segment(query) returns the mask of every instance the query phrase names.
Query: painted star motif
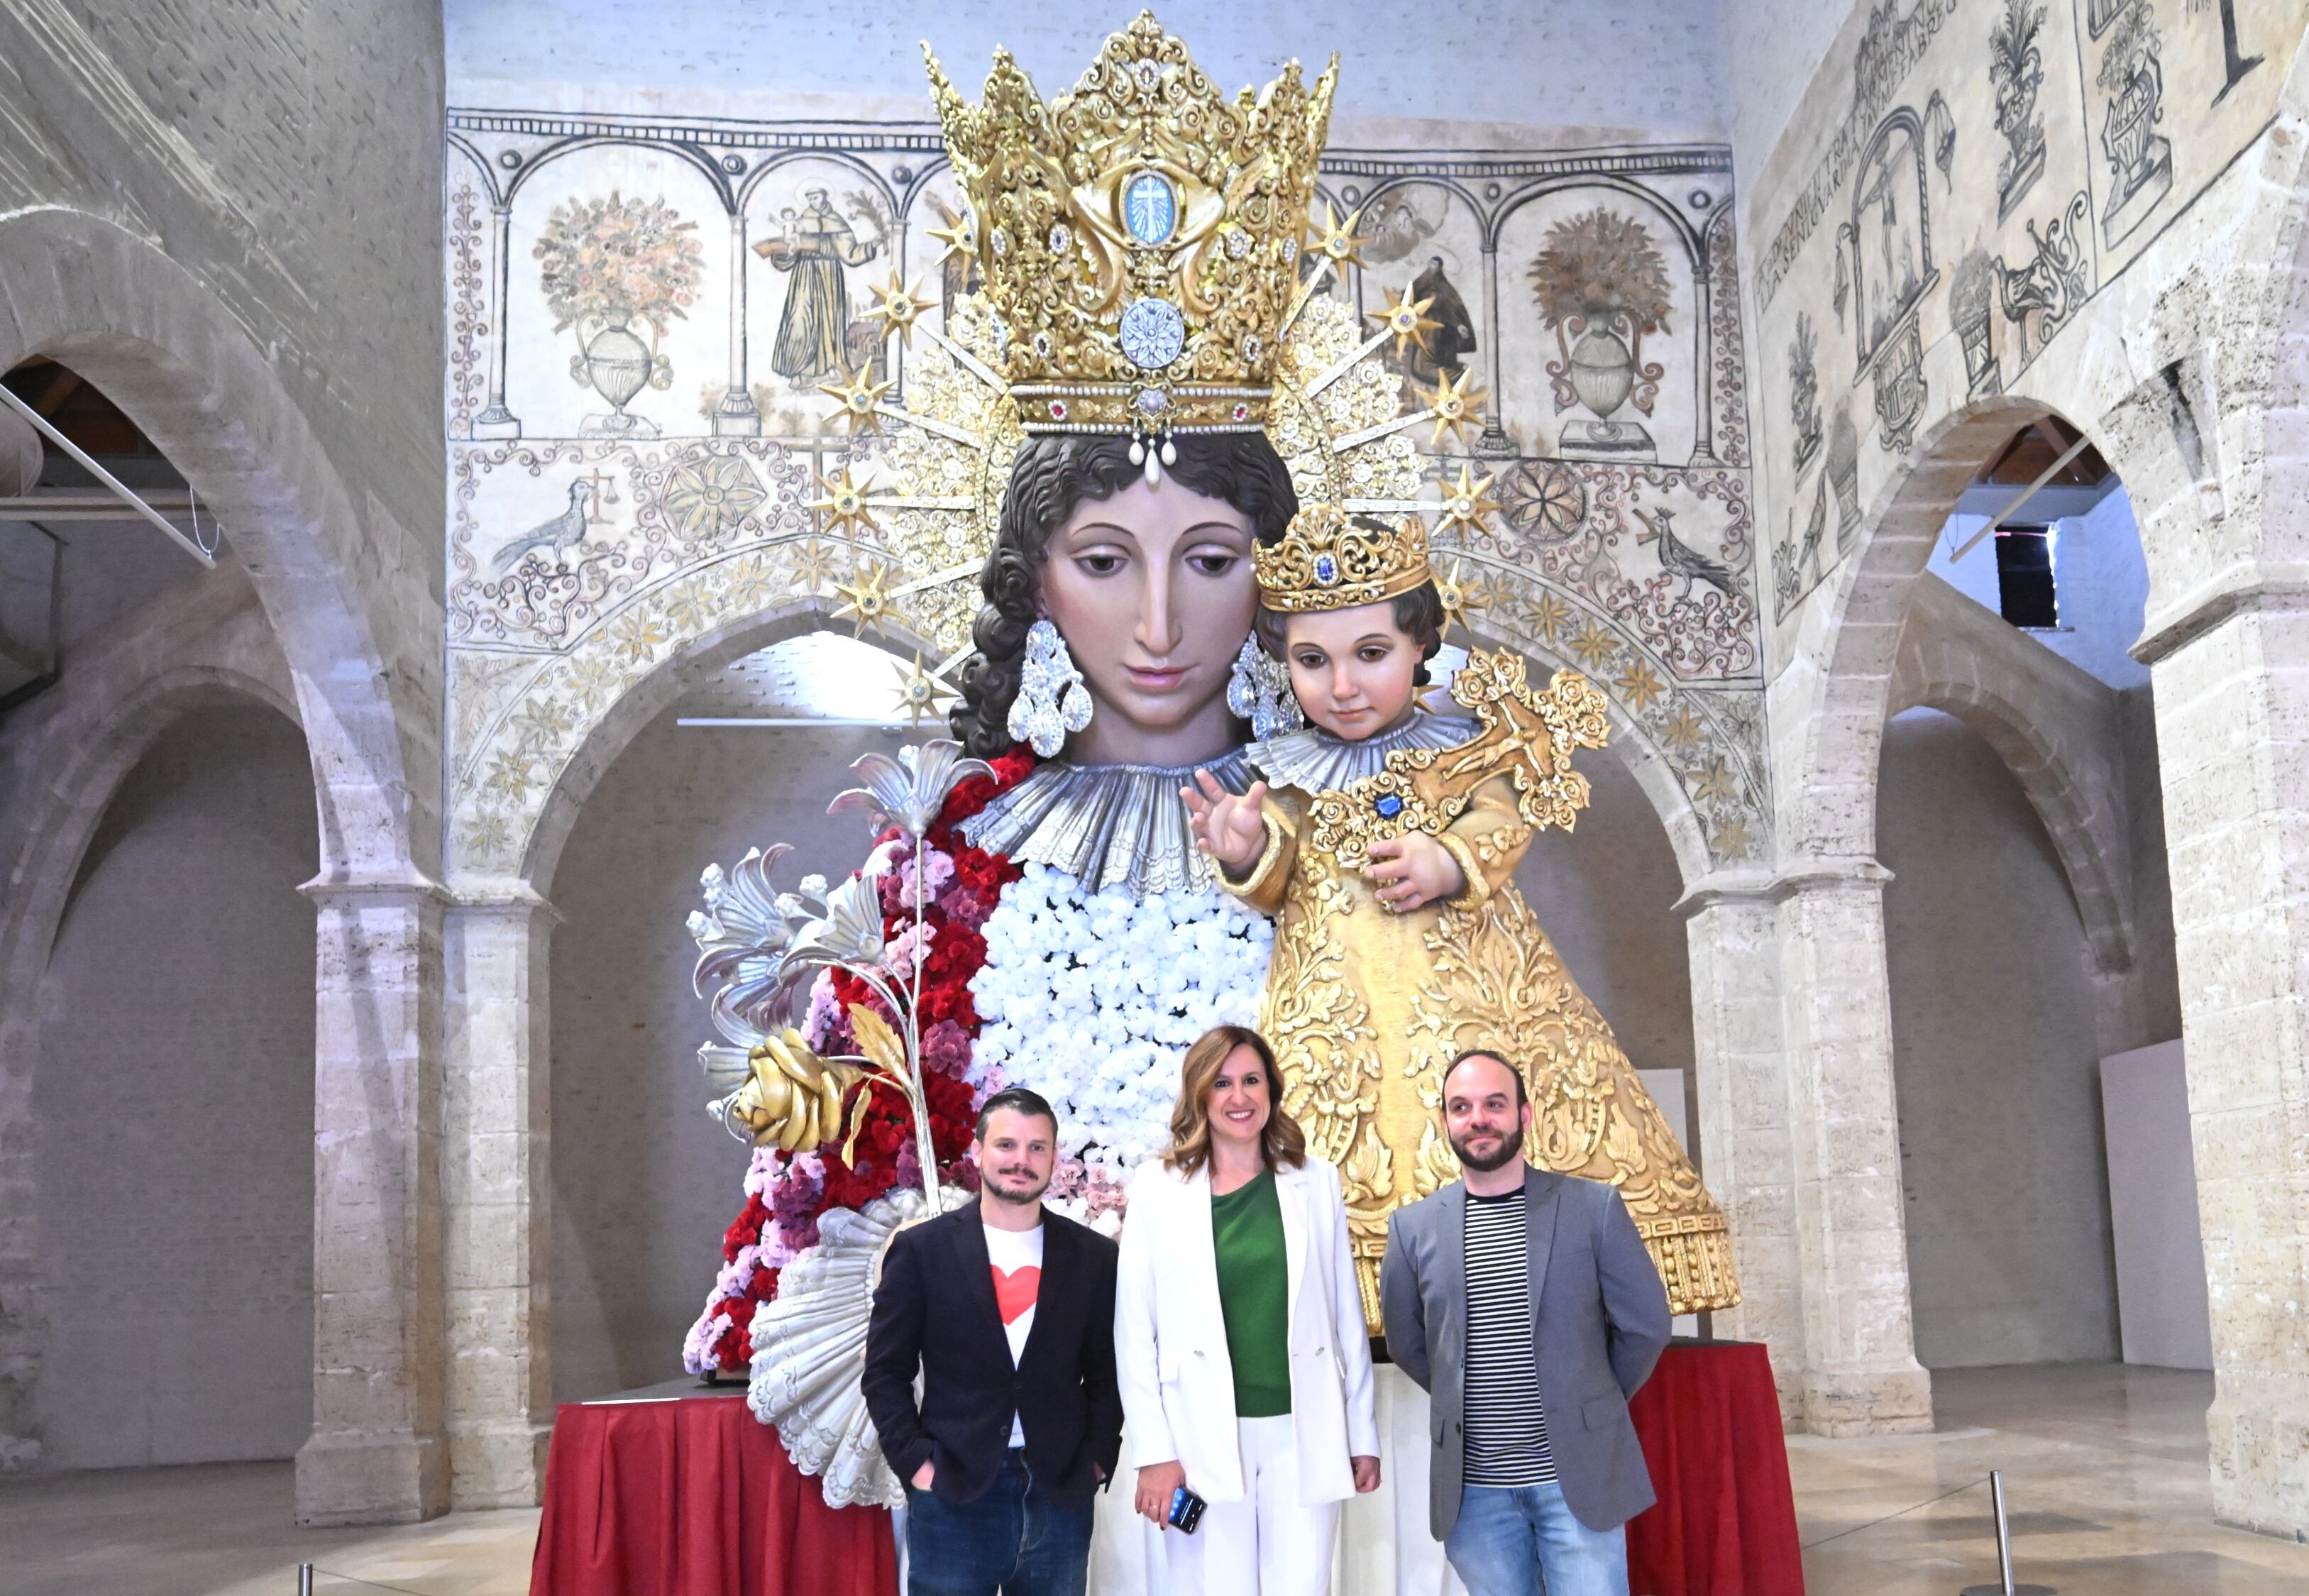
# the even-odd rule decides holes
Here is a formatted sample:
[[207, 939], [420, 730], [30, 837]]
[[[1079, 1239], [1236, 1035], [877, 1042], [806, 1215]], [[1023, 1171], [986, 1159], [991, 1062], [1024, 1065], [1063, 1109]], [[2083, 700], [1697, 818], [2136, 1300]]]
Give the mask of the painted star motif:
[[852, 467], [845, 464], [838, 478], [817, 477], [829, 497], [812, 502], [811, 507], [826, 512], [827, 527], [841, 530], [853, 536], [860, 533], [878, 530], [878, 525], [864, 498], [871, 476], [870, 470], [863, 478], [854, 475]]
[[1364, 265], [1358, 250], [1365, 239], [1356, 234], [1355, 229], [1362, 213], [1361, 208], [1350, 212], [1342, 221], [1329, 199], [1324, 201], [1325, 221], [1317, 230], [1318, 234], [1310, 252], [1327, 256], [1338, 269], [1351, 265], [1359, 267]]
[[844, 384], [820, 384], [819, 391], [839, 401], [838, 417], [848, 423], [851, 436], [856, 437], [861, 429], [881, 434], [881, 419], [875, 412], [883, 395], [895, 386], [895, 379], [878, 383], [872, 381], [871, 365], [866, 365], [849, 374]]
[[911, 331], [914, 323], [927, 307], [921, 298], [921, 283], [919, 280], [910, 287], [904, 285], [895, 269], [887, 284], [869, 285], [877, 301], [865, 312], [866, 316], [882, 320], [885, 324], [884, 336], [894, 331], [900, 334], [902, 343], [911, 347]]
[[1386, 332], [1395, 336], [1395, 354], [1397, 359], [1403, 358], [1407, 344], [1414, 343], [1423, 352], [1429, 351], [1429, 334], [1442, 325], [1425, 314], [1433, 302], [1433, 297], [1414, 300], [1408, 297], [1409, 289], [1400, 291], [1387, 288], [1388, 302], [1380, 311], [1367, 313], [1369, 318], [1382, 321]]
[[1469, 464], [1462, 463], [1457, 482], [1442, 483], [1444, 493], [1443, 516], [1438, 528], [1439, 535], [1447, 534], [1456, 527], [1466, 533], [1479, 532], [1484, 517], [1500, 510], [1500, 504], [1487, 496], [1487, 491], [1496, 480], [1496, 474], [1475, 478]]
[[909, 716], [912, 729], [919, 731], [924, 714], [937, 715], [940, 699], [956, 697], [956, 692], [935, 675], [924, 670], [921, 653], [917, 650], [911, 668], [901, 666], [898, 683], [899, 708]]
[[1460, 435], [1466, 428], [1483, 426], [1483, 405], [1488, 395], [1488, 389], [1468, 387], [1474, 374], [1471, 368], [1463, 369], [1456, 384], [1448, 373], [1440, 373], [1434, 390], [1418, 390], [1435, 422], [1431, 445], [1440, 447], [1448, 431], [1455, 447], [1461, 441]]
[[818, 539], [811, 538], [805, 541], [796, 551], [793, 571], [794, 584], [801, 591], [814, 596], [831, 583], [833, 574], [829, 551]]
[[846, 602], [834, 612], [832, 620], [852, 619], [853, 622], [853, 637], [860, 637], [869, 626], [880, 632], [893, 608], [888, 590], [890, 572], [886, 565], [868, 564], [857, 568], [852, 584], [836, 584], [834, 591]]

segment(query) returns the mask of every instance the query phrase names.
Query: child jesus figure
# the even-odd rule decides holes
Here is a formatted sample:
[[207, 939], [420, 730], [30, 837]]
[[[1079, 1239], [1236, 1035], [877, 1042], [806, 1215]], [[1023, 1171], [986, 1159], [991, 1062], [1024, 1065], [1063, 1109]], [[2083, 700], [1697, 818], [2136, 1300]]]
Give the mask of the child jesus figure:
[[[1249, 759], [1261, 779], [1236, 796], [1204, 772], [1181, 793], [1198, 846], [1215, 859], [1227, 889], [1278, 922], [1260, 1019], [1286, 1079], [1285, 1106], [1306, 1130], [1310, 1150], [1340, 1168], [1367, 1322], [1379, 1325], [1378, 1276], [1390, 1212], [1458, 1177], [1458, 1162], [1438, 1123], [1444, 1068], [1466, 1050], [1493, 1052], [1520, 1071], [1535, 1114], [1525, 1153], [1540, 1167], [1619, 1185], [1681, 1314], [1738, 1302], [1725, 1221], [1604, 1020], [1572, 979], [1511, 879], [1532, 836], [1509, 766], [1492, 760], [1450, 814], [1433, 812], [1426, 828], [1389, 824], [1406, 806], [1362, 782], [1410, 761], [1441, 766], [1483, 733], [1474, 717], [1433, 711], [1419, 700], [1447, 619], [1416, 516], [1393, 527], [1319, 504], [1302, 511], [1278, 542], [1257, 550], [1257, 642], [1287, 670], [1291, 690], [1311, 726], [1253, 743]], [[1342, 828], [1338, 818], [1366, 813], [1383, 823]]]

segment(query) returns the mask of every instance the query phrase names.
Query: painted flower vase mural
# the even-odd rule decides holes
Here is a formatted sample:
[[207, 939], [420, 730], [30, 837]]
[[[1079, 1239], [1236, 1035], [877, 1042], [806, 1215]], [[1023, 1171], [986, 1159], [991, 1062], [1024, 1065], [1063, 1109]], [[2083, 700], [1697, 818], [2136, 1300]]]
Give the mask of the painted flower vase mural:
[[2154, 131], [2164, 112], [2161, 38], [2147, 0], [2135, 0], [2118, 17], [2105, 44], [2095, 83], [2114, 96], [2106, 110], [2100, 142], [2113, 174], [2113, 186], [2103, 218], [2104, 240], [2111, 247], [2127, 236], [2156, 206], [2171, 186], [2172, 144]]
[[1600, 206], [1552, 225], [1527, 273], [1545, 324], [1556, 334], [1560, 359], [1547, 362], [1558, 412], [1583, 404], [1596, 419], [1567, 421], [1559, 441], [1560, 452], [1569, 456], [1646, 461], [1656, 459], [1655, 441], [1639, 423], [1613, 420], [1614, 412], [1631, 401], [1642, 414], [1650, 415], [1665, 368], [1641, 360], [1643, 337], [1666, 329], [1672, 301], [1665, 259], [1641, 222]]
[[[666, 389], [671, 379], [670, 364], [657, 347], [672, 319], [685, 318], [699, 288], [702, 250], [694, 221], [685, 221], [662, 200], [627, 200], [615, 191], [606, 198], [556, 205], [532, 253], [540, 264], [543, 291], [558, 332], [574, 329], [580, 349], [569, 365], [573, 381], [592, 387], [611, 406], [609, 414], [585, 418], [580, 431], [588, 437], [655, 438], [657, 428], [625, 408], [646, 386]], [[647, 329], [647, 343], [635, 328]]]

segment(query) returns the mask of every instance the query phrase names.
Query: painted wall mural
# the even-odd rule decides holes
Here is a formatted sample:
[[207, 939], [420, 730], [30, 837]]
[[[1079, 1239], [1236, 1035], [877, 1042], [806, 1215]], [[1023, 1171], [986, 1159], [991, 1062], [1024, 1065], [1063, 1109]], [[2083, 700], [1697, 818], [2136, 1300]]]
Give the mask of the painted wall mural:
[[1825, 67], [1764, 174], [1758, 192], [1791, 196], [1770, 208], [1754, 284], [1767, 348], [1781, 352], [1759, 370], [1776, 524], [1768, 533], [1774, 622], [1784, 625], [1855, 544], [1864, 506], [1930, 421], [2015, 385], [2094, 294], [2115, 279], [2268, 126], [2308, 7], [2283, 0], [1876, 0]]
[[[874, 312], [895, 294], [916, 298], [941, 334], [976, 282], [948, 243], [965, 226], [934, 125], [762, 118], [719, 121], [462, 108], [450, 112], [445, 273], [451, 317], [445, 420], [449, 456], [453, 871], [473, 875], [519, 872], [544, 799], [589, 733], [631, 687], [701, 639], [774, 623], [837, 625], [883, 643], [919, 706], [938, 703], [967, 645], [980, 551], [944, 546], [943, 501], [870, 512], [862, 501], [887, 451], [939, 446], [872, 411], [939, 371]], [[1440, 498], [1464, 499], [1481, 525], [1440, 536], [1441, 563], [1458, 568], [1479, 635], [1593, 675], [1632, 734], [1675, 776], [1712, 859], [1747, 859], [1763, 849], [1762, 620], [1728, 151], [1678, 147], [1332, 153], [1316, 204], [1360, 214], [1363, 263], [1326, 290], [1359, 317], [1406, 291], [1435, 329], [1389, 355], [1401, 414], [1424, 411], [1440, 384], [1470, 401], [1471, 424], [1398, 433]], [[838, 426], [836, 391], [856, 398], [858, 424]]]

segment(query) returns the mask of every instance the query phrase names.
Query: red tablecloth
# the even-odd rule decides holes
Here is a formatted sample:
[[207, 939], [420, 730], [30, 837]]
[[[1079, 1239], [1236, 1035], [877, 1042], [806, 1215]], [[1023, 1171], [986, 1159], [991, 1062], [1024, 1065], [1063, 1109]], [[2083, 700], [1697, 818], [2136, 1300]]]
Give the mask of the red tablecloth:
[[890, 1596], [897, 1581], [890, 1516], [883, 1508], [827, 1508], [816, 1481], [793, 1467], [774, 1431], [754, 1419], [741, 1394], [558, 1408], [553, 1434], [531, 1588], [532, 1596]]
[[1802, 1596], [1803, 1584], [1792, 1489], [1773, 1375], [1763, 1344], [1749, 1342], [1679, 1342], [1669, 1347], [1630, 1408], [1659, 1501], [1628, 1526], [1631, 1596]]

